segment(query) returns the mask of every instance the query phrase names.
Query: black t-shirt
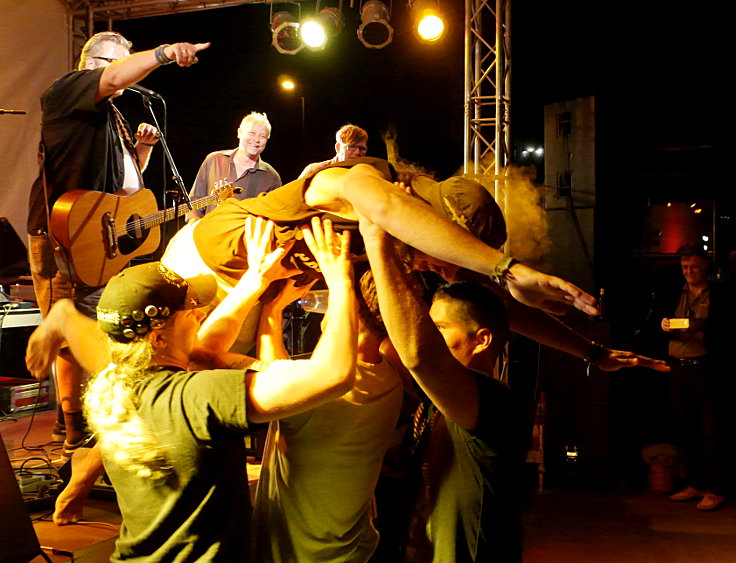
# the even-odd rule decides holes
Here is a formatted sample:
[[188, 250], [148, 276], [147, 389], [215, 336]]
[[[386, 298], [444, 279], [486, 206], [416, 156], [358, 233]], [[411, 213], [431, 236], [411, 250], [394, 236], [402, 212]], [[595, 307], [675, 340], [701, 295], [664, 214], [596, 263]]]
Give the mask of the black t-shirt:
[[[124, 172], [122, 147], [117, 132], [112, 106], [108, 99], [96, 104], [95, 99], [103, 69], [72, 71], [56, 80], [41, 97], [42, 117], [42, 128], [40, 150], [45, 151], [45, 165], [47, 189], [49, 198], [49, 210], [62, 194], [73, 189], [103, 191], [111, 193], [122, 187]], [[28, 233], [47, 231], [46, 206], [41, 173], [33, 184], [29, 200]]]

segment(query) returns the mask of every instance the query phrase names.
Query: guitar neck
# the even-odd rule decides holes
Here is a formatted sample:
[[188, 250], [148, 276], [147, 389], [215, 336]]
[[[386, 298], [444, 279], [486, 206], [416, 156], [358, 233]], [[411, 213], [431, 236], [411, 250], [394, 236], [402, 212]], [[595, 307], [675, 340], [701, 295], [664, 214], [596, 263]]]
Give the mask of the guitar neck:
[[172, 220], [185, 214], [192, 210], [200, 209], [219, 201], [219, 194], [214, 193], [191, 201], [191, 210], [188, 205], [184, 204], [168, 208], [146, 216], [141, 219], [146, 229], [163, 223]]

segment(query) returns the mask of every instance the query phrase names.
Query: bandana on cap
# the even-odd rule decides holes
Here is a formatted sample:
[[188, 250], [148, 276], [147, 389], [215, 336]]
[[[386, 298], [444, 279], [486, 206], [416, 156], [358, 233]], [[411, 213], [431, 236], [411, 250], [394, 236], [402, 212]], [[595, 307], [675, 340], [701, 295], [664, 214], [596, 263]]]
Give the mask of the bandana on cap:
[[178, 311], [203, 307], [215, 297], [217, 287], [215, 279], [212, 275], [204, 275], [193, 278], [185, 279], [168, 269], [159, 262], [152, 262], [131, 267], [124, 270], [110, 280], [104, 289], [97, 307], [97, 318], [99, 326], [112, 338], [121, 342], [128, 342], [137, 337], [147, 334], [149, 330]]
[[431, 177], [421, 174], [414, 177], [411, 182], [411, 188], [421, 199], [430, 204], [437, 213], [462, 227], [488, 245], [496, 249], [503, 245], [507, 237], [505, 220], [501, 211], [495, 200], [488, 190], [479, 183], [459, 176], [452, 177], [440, 182], [434, 181]]

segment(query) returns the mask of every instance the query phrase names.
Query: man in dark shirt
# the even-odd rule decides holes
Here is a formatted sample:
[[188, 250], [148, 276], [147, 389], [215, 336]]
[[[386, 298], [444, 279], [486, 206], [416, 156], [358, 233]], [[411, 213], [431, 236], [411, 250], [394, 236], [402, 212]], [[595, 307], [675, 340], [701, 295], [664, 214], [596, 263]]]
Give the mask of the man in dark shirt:
[[713, 287], [707, 278], [710, 261], [702, 250], [694, 247], [683, 248], [680, 263], [685, 280], [678, 298], [672, 298], [667, 316], [661, 319], [661, 328], [669, 335], [668, 354], [672, 371], [668, 379], [671, 405], [676, 438], [684, 456], [685, 487], [671, 496], [674, 501], [701, 499], [697, 505], [698, 510], [713, 510], [725, 502], [723, 424], [722, 383], [719, 379], [720, 371], [715, 364], [719, 341], [723, 341], [724, 327], [716, 319], [724, 314], [725, 303], [720, 297], [719, 287]]
[[[110, 100], [161, 65], [176, 61], [179, 66], [189, 66], [197, 61], [196, 54], [209, 45], [182, 43], [160, 46], [156, 49], [130, 55], [131, 43], [116, 32], [101, 32], [90, 38], [83, 48], [77, 70], [68, 73], [53, 83], [41, 98], [43, 114], [39, 153], [41, 164], [39, 176], [32, 186], [29, 200], [28, 233], [29, 259], [37, 301], [43, 314], [47, 313], [53, 303], [63, 298], [73, 298], [78, 309], [89, 316], [93, 316], [101, 289], [75, 283], [69, 269], [69, 264], [51, 236], [49, 220], [52, 207], [60, 196], [72, 189], [94, 190], [111, 193], [121, 190], [130, 193], [143, 187], [141, 172], [145, 167], [158, 133], [150, 124], [141, 124], [134, 135]], [[65, 414], [54, 429], [54, 439], [65, 442], [65, 452], [70, 453], [84, 438], [84, 426], [80, 411], [80, 393], [84, 372], [71, 357], [63, 353], [55, 365], [59, 403]]]

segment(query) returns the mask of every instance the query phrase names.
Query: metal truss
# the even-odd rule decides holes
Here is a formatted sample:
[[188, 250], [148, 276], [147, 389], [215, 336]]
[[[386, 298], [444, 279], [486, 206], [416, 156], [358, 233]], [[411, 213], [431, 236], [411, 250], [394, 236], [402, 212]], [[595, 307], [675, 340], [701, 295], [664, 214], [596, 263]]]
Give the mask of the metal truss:
[[464, 172], [474, 176], [488, 186], [492, 180], [497, 189], [500, 172], [510, 158], [509, 136], [510, 114], [510, 74], [511, 68], [510, 43], [510, 12], [511, 0], [466, 0], [465, 55], [465, 119]]

